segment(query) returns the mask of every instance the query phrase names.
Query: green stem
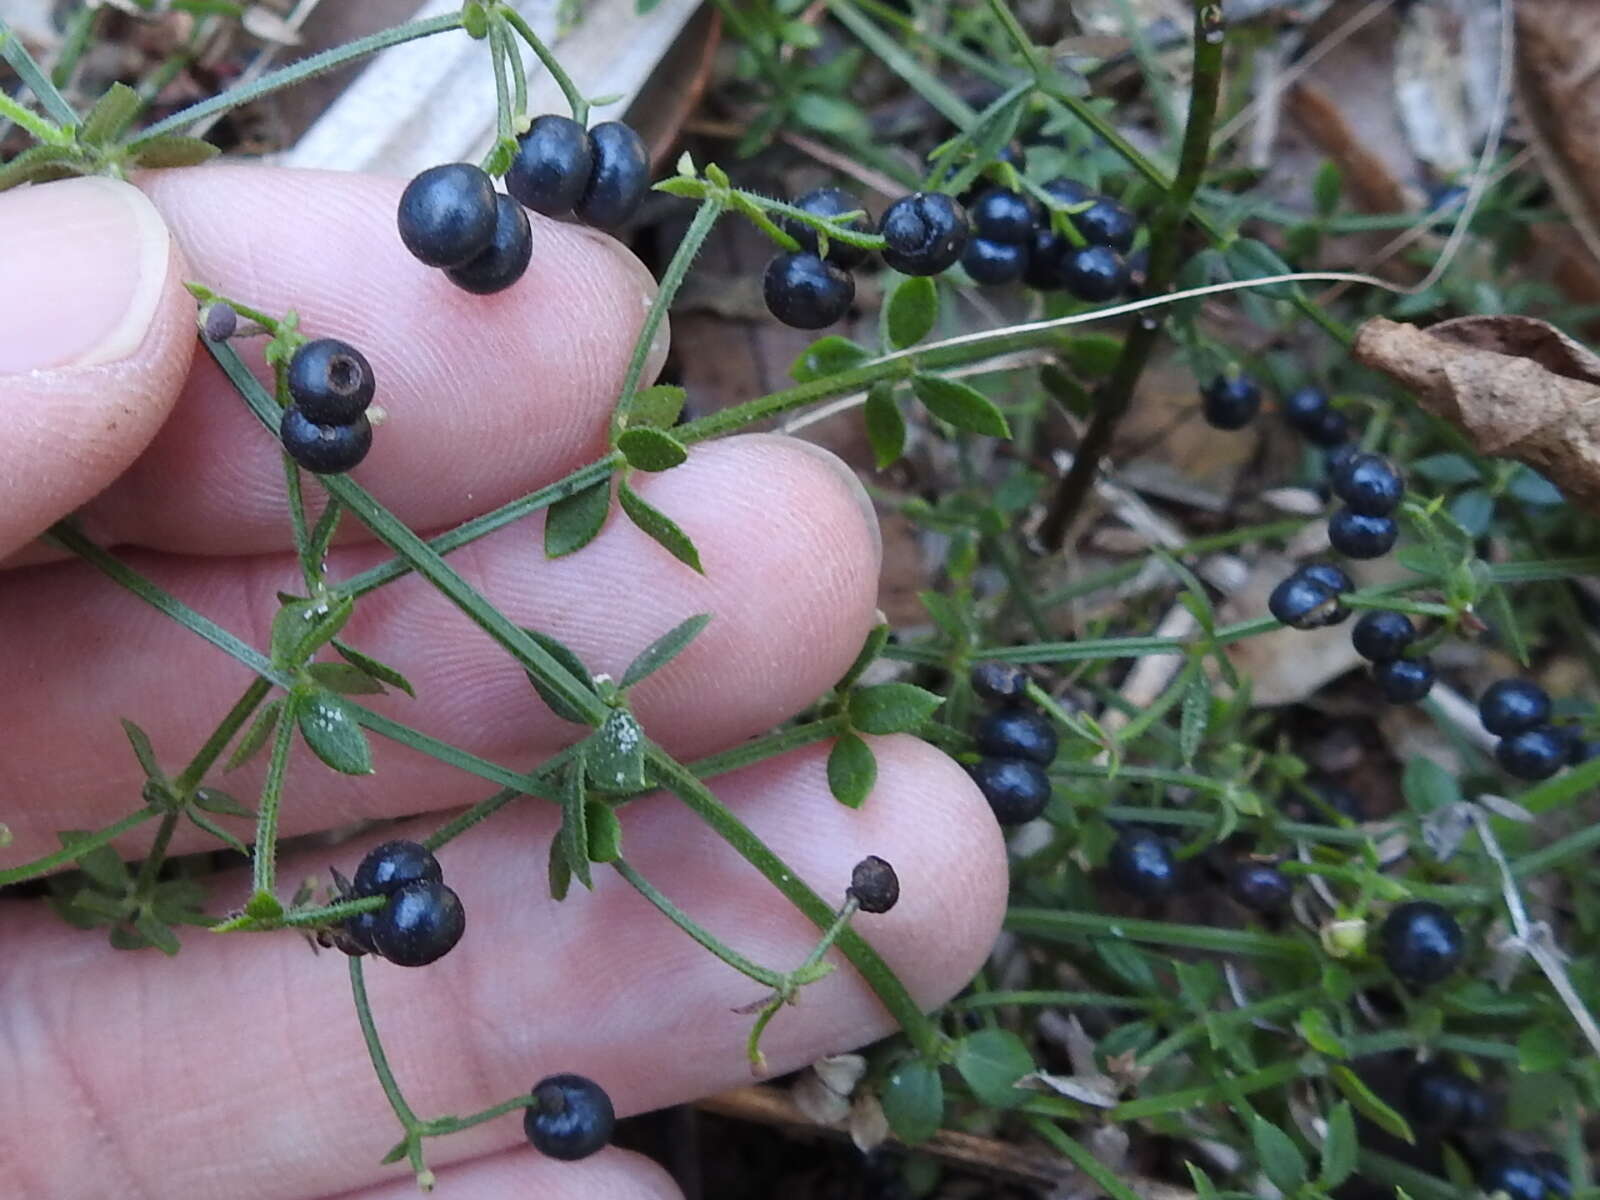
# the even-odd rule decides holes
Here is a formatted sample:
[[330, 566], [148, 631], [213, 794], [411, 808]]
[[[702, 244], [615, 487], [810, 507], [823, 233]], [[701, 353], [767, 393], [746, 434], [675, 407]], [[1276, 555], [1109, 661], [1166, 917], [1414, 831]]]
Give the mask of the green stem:
[[1172, 1113], [1181, 1113], [1221, 1100], [1232, 1102], [1236, 1096], [1281, 1086], [1306, 1074], [1305, 1065], [1297, 1059], [1234, 1077], [1224, 1077], [1221, 1083], [1127, 1101], [1110, 1110], [1106, 1115], [1112, 1121], [1131, 1121]]
[[[1195, 0], [1193, 82], [1177, 175], [1151, 223], [1150, 257], [1148, 291], [1155, 296], [1170, 290], [1179, 265], [1181, 233], [1195, 193], [1204, 176], [1221, 85], [1223, 61], [1222, 17], [1220, 8], [1206, 0]], [[1151, 316], [1134, 322], [1112, 374], [1101, 391], [1095, 413], [1051, 502], [1040, 530], [1041, 541], [1052, 550], [1061, 549], [1071, 524], [1087, 496], [1161, 333], [1161, 324]]]
[[1315, 959], [1316, 952], [1309, 943], [1293, 938], [1241, 930], [1188, 925], [1065, 910], [1012, 907], [1005, 918], [1005, 929], [1055, 940], [1076, 940], [1082, 938], [1108, 938], [1147, 944], [1180, 947], [1245, 957], [1298, 960]]
[[308, 57], [251, 82], [196, 103], [143, 130], [127, 147], [132, 152], [156, 137], [179, 132], [200, 121], [231, 110], [386, 48], [461, 28], [460, 13], [452, 13], [391, 28]]
[[167, 812], [163, 817], [151, 846], [142, 862], [132, 890], [132, 899], [137, 903], [147, 898], [165, 859], [167, 850], [179, 819], [178, 812]]
[[625, 859], [618, 857], [611, 864], [620, 875], [659, 911], [704, 948], [735, 970], [768, 988], [779, 989], [785, 980], [784, 973], [759, 966], [723, 943], [699, 925], [641, 875]]
[[959, 129], [967, 129], [977, 116], [970, 106], [921, 65], [912, 54], [860, 12], [847, 0], [825, 0], [830, 13], [890, 69], [904, 80], [935, 109]]
[[33, 92], [49, 116], [60, 125], [68, 129], [76, 128], [80, 123], [80, 118], [5, 21], [0, 18], [0, 55], [10, 64], [26, 87]]
[[513, 57], [520, 59], [520, 55], [512, 43], [504, 24], [498, 21], [492, 21], [489, 27], [488, 38], [492, 68], [496, 87], [496, 110], [497, 144], [489, 153], [491, 157], [497, 155], [501, 146], [514, 141], [511, 89], [507, 69], [507, 59]]
[[847, 717], [835, 715], [763, 736], [719, 753], [685, 764], [698, 778], [705, 779], [730, 772], [787, 752], [836, 737], [850, 729]]
[[65, 145], [69, 139], [60, 128], [13, 100], [0, 90], [0, 118], [8, 119], [24, 129], [39, 143], [47, 145]]
[[403, 1096], [393, 1074], [374, 1023], [365, 985], [362, 957], [350, 956], [348, 964], [354, 1004], [371, 1063], [390, 1106], [406, 1131], [408, 1140], [417, 1136], [423, 1126]]
[[530, 47], [554, 80], [568, 102], [574, 121], [587, 127], [590, 106], [588, 102], [562, 67], [560, 63], [519, 12], [507, 4], [496, 9]]
[[1061, 990], [1020, 990], [1016, 991], [995, 991], [955, 999], [946, 1007], [956, 1011], [974, 1010], [1015, 1005], [1078, 1008], [1106, 1007], [1134, 1011], [1152, 1011], [1162, 1006], [1163, 1002], [1152, 998], [1123, 996], [1107, 993]]
[[91, 850], [104, 846], [160, 813], [156, 808], [144, 808], [78, 841], [73, 846], [21, 865], [0, 871], [0, 888], [36, 878], [75, 861]]
[[1059, 1153], [1073, 1163], [1086, 1176], [1095, 1182], [1101, 1192], [1115, 1200], [1140, 1200], [1139, 1196], [1120, 1179], [1086, 1147], [1060, 1129], [1055, 1122], [1040, 1116], [1031, 1116], [1026, 1119], [1029, 1127]]
[[297, 720], [295, 701], [292, 692], [279, 716], [261, 795], [253, 856], [253, 890], [255, 895], [270, 894], [274, 892], [278, 816], [283, 786]]

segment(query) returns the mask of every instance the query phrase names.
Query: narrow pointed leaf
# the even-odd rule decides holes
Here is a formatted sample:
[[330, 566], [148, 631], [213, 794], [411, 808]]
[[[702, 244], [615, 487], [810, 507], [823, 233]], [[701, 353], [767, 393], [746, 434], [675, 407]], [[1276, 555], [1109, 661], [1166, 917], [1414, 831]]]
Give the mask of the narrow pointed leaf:
[[176, 956], [180, 950], [179, 940], [168, 924], [150, 913], [145, 913], [138, 916], [135, 921], [135, 928], [148, 942], [169, 956]]
[[235, 770], [246, 762], [262, 749], [273, 732], [280, 717], [284, 701], [280, 698], [268, 703], [257, 715], [254, 721], [225, 764], [225, 771]]
[[834, 686], [834, 690], [842, 693], [853, 685], [873, 662], [877, 660], [888, 640], [890, 629], [887, 624], [877, 624], [870, 630], [856, 658], [840, 679]]
[[217, 156], [221, 152], [218, 147], [199, 138], [175, 134], [163, 134], [142, 142], [130, 157], [130, 162], [134, 165], [147, 168], [167, 168], [199, 165]]
[[1327, 1134], [1322, 1147], [1318, 1182], [1325, 1189], [1330, 1190], [1339, 1186], [1354, 1173], [1358, 1163], [1359, 1143], [1351, 1105], [1342, 1100], [1329, 1115]]
[[85, 115], [78, 132], [79, 141], [87, 145], [106, 145], [120, 136], [137, 115], [143, 103], [138, 92], [123, 82], [114, 82], [99, 98]]
[[347, 662], [319, 662], [308, 665], [308, 674], [319, 684], [334, 692], [345, 695], [380, 694], [384, 692], [383, 686], [367, 672]]
[[353, 598], [342, 596], [323, 600], [294, 599], [284, 604], [274, 618], [271, 634], [270, 649], [273, 663], [280, 667], [297, 668], [321, 647], [333, 639], [347, 622], [354, 606]]
[[593, 888], [588, 847], [587, 818], [587, 799], [583, 763], [577, 759], [566, 771], [562, 791], [562, 822], [558, 836], [563, 855], [573, 876], [587, 888]]
[[1415, 1144], [1415, 1136], [1405, 1118], [1377, 1096], [1355, 1072], [1344, 1066], [1332, 1066], [1328, 1074], [1337, 1088], [1358, 1112], [1386, 1131], [1410, 1144]]
[[164, 776], [161, 770], [152, 745], [146, 733], [136, 723], [122, 718], [121, 725], [148, 780], [163, 780]]
[[894, 384], [881, 380], [870, 388], [863, 409], [865, 427], [873, 453], [876, 467], [881, 470], [898, 460], [903, 455], [907, 433], [906, 421], [895, 398]]
[[250, 857], [249, 848], [237, 837], [216, 823], [191, 808], [187, 815], [194, 825], [222, 842], [246, 858]]
[[559, 833], [551, 839], [548, 857], [548, 887], [551, 898], [558, 902], [564, 900], [570, 889], [572, 873]]
[[617, 446], [632, 467], [649, 472], [665, 471], [680, 465], [687, 460], [687, 449], [683, 443], [666, 431], [646, 426], [627, 429], [618, 437]]
[[414, 698], [415, 694], [413, 687], [407, 678], [396, 669], [336, 639], [332, 643], [333, 650], [348, 663], [362, 671], [380, 683], [389, 685]]
[[348, 706], [337, 695], [319, 690], [305, 694], [296, 705], [297, 720], [302, 736], [317, 757], [334, 770], [351, 775], [373, 774], [370, 747], [366, 736]]
[[848, 731], [837, 739], [829, 755], [826, 768], [829, 787], [836, 800], [850, 808], [860, 807], [870, 792], [876, 780], [877, 766], [872, 749], [860, 736]]
[[616, 861], [621, 855], [621, 840], [622, 834], [620, 821], [612, 807], [599, 801], [589, 801], [587, 819], [589, 857], [593, 862], [608, 863]]
[[[573, 651], [553, 636], [528, 628], [523, 631], [573, 676], [592, 688], [592, 674]], [[588, 724], [587, 717], [558, 693], [548, 687], [532, 672], [528, 672], [528, 678], [543, 701], [560, 719], [579, 724]]]
[[[108, 845], [101, 845], [85, 851], [76, 861], [80, 869], [97, 884], [119, 894], [126, 888], [128, 881], [128, 871], [119, 854]], [[57, 836], [63, 847], [68, 849], [92, 836], [88, 831], [60, 831]]]
[[1250, 1122], [1251, 1137], [1255, 1147], [1257, 1159], [1268, 1180], [1286, 1196], [1295, 1194], [1308, 1177], [1308, 1167], [1304, 1156], [1290, 1134], [1256, 1114]]
[[609, 513], [611, 480], [608, 478], [557, 501], [548, 508], [544, 532], [544, 549], [547, 558], [558, 558], [573, 553], [587, 545], [601, 530]]
[[689, 618], [665, 633], [639, 654], [627, 668], [621, 680], [621, 687], [626, 688], [634, 686], [678, 656], [706, 626], [712, 618], [710, 613], [702, 613]]
[[254, 812], [245, 806], [237, 799], [225, 791], [214, 787], [207, 786], [196, 789], [194, 796], [195, 805], [206, 811], [218, 814], [251, 818], [255, 816]]
[[689, 537], [675, 522], [649, 504], [625, 482], [620, 482], [618, 489], [619, 502], [624, 512], [634, 524], [681, 562], [698, 572], [703, 573], [698, 551]]
[[1002, 438], [1010, 436], [1009, 426], [1004, 416], [992, 401], [970, 386], [958, 381], [934, 375], [918, 374], [912, 378], [913, 390], [931, 414], [959, 429], [982, 435]]

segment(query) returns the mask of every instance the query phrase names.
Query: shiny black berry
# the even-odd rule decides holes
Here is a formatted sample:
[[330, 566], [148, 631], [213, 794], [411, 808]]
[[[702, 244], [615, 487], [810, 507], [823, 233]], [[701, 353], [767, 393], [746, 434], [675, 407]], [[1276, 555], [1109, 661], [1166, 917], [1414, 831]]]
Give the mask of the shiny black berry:
[[1325, 473], [1330, 477], [1338, 472], [1348, 459], [1359, 453], [1359, 447], [1356, 443], [1348, 441], [1341, 441], [1323, 449], [1323, 460]]
[[1051, 796], [1050, 781], [1042, 766], [1035, 762], [1021, 759], [985, 758], [968, 769], [994, 813], [998, 822], [1003, 825], [1021, 824], [1036, 819], [1044, 810]]
[[375, 952], [396, 965], [414, 967], [426, 965], [439, 959], [458, 943], [464, 931], [465, 919], [462, 905], [453, 890], [437, 880], [423, 879], [406, 884], [392, 892], [371, 927], [371, 943]]
[[1046, 182], [1042, 189], [1061, 205], [1070, 207], [1080, 205], [1090, 200], [1093, 194], [1089, 188], [1079, 181], [1063, 177], [1059, 177]]
[[610, 1142], [615, 1126], [615, 1113], [609, 1096], [599, 1085], [585, 1077], [569, 1073], [550, 1076], [540, 1081], [531, 1090], [532, 1103], [524, 1111], [524, 1131], [531, 1144], [547, 1157], [565, 1161], [582, 1159], [600, 1150]]
[[1530, 1160], [1544, 1184], [1548, 1197], [1558, 1197], [1565, 1200], [1571, 1196], [1572, 1186], [1566, 1160], [1560, 1155], [1548, 1151], [1533, 1154]]
[[412, 179], [403, 192], [398, 209], [398, 228], [403, 242], [412, 255], [431, 267], [457, 267], [484, 251], [493, 236], [497, 218], [495, 189], [489, 176], [477, 166], [466, 163], [451, 163], [428, 168]]
[[1121, 833], [1112, 846], [1106, 863], [1112, 882], [1123, 891], [1143, 898], [1162, 898], [1176, 890], [1178, 879], [1177, 865], [1165, 839], [1149, 830], [1132, 830]]
[[1478, 704], [1480, 717], [1484, 726], [1489, 732], [1501, 736], [1513, 735], [1544, 724], [1549, 720], [1552, 708], [1550, 697], [1544, 689], [1530, 680], [1508, 677], [1491, 684], [1481, 695]]
[[1010, 702], [1022, 699], [1025, 695], [1029, 677], [1023, 669], [1013, 664], [994, 661], [982, 661], [973, 666], [970, 673], [970, 682], [974, 691], [980, 698], [991, 701]]
[[1498, 1147], [1489, 1154], [1477, 1173], [1477, 1181], [1480, 1189], [1487, 1195], [1503, 1192], [1511, 1200], [1547, 1200], [1547, 1188], [1539, 1165], [1532, 1157], [1504, 1147]]
[[1047, 767], [1055, 758], [1058, 746], [1058, 735], [1052, 723], [1039, 713], [1023, 708], [998, 709], [984, 717], [975, 732], [979, 752], [988, 757], [1025, 759]]
[[1414, 703], [1424, 698], [1430, 691], [1436, 678], [1436, 672], [1431, 660], [1425, 656], [1417, 659], [1397, 658], [1376, 663], [1371, 671], [1384, 699], [1393, 704]]
[[1116, 298], [1125, 288], [1127, 281], [1127, 264], [1117, 252], [1105, 246], [1093, 245], [1087, 247], [1070, 249], [1062, 256], [1060, 270], [1061, 285], [1077, 299], [1087, 302], [1102, 302]]
[[868, 856], [853, 868], [851, 882], [847, 890], [847, 896], [855, 899], [861, 911], [872, 914], [881, 914], [893, 908], [899, 897], [900, 887], [896, 872], [888, 862], [878, 856]]
[[1344, 460], [1330, 480], [1332, 492], [1355, 512], [1370, 517], [1387, 517], [1398, 507], [1404, 492], [1404, 483], [1391, 462], [1380, 454], [1359, 452]]
[[968, 242], [961, 259], [962, 266], [975, 283], [986, 286], [996, 286], [1013, 282], [1023, 277], [1028, 263], [1029, 245], [999, 242], [982, 237], [974, 237]]
[[1070, 219], [1076, 228], [1090, 244], [1105, 246], [1123, 255], [1131, 249], [1137, 229], [1137, 219], [1127, 208], [1109, 197], [1099, 196], [1084, 210], [1071, 214]]
[[644, 145], [638, 134], [624, 122], [612, 121], [594, 126], [589, 132], [593, 153], [593, 163], [590, 175], [573, 211], [582, 222], [604, 230], [616, 230], [634, 216], [649, 188], [649, 163]]
[[1404, 1095], [1406, 1111], [1416, 1125], [1435, 1134], [1444, 1134], [1487, 1124], [1490, 1115], [1488, 1098], [1478, 1084], [1463, 1074], [1439, 1063], [1431, 1063], [1414, 1068], [1406, 1080]]
[[1324, 415], [1332, 410], [1327, 394], [1319, 388], [1305, 387], [1290, 394], [1282, 400], [1280, 408], [1285, 421], [1292, 429], [1304, 434], [1315, 428]]
[[791, 253], [777, 255], [768, 264], [763, 277], [763, 293], [769, 311], [783, 323], [796, 328], [814, 330], [835, 323], [847, 313], [855, 295], [854, 279], [848, 272], [809, 253]]
[[347, 424], [362, 416], [373, 400], [375, 384], [372, 368], [362, 353], [348, 343], [332, 338], [322, 338], [301, 345], [293, 354], [287, 367], [286, 382], [292, 400], [307, 420], [324, 425]]
[[373, 953], [372, 933], [380, 910], [361, 912], [347, 920], [342, 924], [343, 941], [342, 945], [346, 952]]
[[954, 199], [942, 193], [917, 192], [903, 197], [885, 211], [880, 221], [879, 232], [886, 242], [882, 255], [884, 262], [893, 269], [907, 275], [931, 276], [947, 269], [959, 260], [971, 233], [966, 213]]
[[[1330, 407], [1314, 422], [1302, 431], [1302, 435], [1312, 444], [1329, 451], [1335, 451], [1345, 446], [1351, 437], [1352, 429], [1349, 418], [1342, 412]], [[1338, 464], [1330, 459], [1329, 464], [1330, 472]]]
[[[851, 219], [845, 226], [855, 233], [872, 234], [872, 227], [864, 212], [864, 204], [842, 189], [825, 187], [812, 190], [796, 198], [791, 205], [815, 216], [833, 220], [851, 212], [862, 214]], [[826, 261], [847, 270], [863, 265], [871, 254], [865, 249], [830, 239]], [[804, 250], [812, 254], [818, 254], [819, 242], [816, 230], [798, 219], [786, 218], [783, 223], [784, 230], [797, 240]]]
[[1343, 506], [1331, 516], [1328, 523], [1328, 538], [1333, 548], [1348, 557], [1358, 559], [1369, 559], [1381, 557], [1394, 547], [1399, 535], [1399, 526], [1393, 517], [1365, 515]]
[[497, 222], [490, 243], [480, 254], [461, 266], [447, 269], [446, 275], [457, 287], [474, 294], [484, 295], [496, 293], [509, 287], [523, 276], [531, 259], [532, 247], [531, 226], [526, 212], [520, 203], [508, 195], [497, 195]]
[[1356, 620], [1351, 632], [1352, 643], [1358, 654], [1369, 661], [1378, 662], [1400, 657], [1416, 638], [1416, 630], [1409, 617], [1397, 611], [1376, 609], [1366, 611]]
[[363, 460], [370, 449], [372, 437], [371, 427], [365, 415], [358, 415], [354, 421], [333, 425], [318, 424], [309, 420], [298, 406], [292, 404], [284, 410], [280, 423], [280, 437], [285, 451], [300, 467], [317, 474], [337, 474], [351, 470]]
[[1026, 263], [1022, 278], [1025, 285], [1040, 291], [1051, 291], [1063, 289], [1064, 283], [1061, 273], [1062, 259], [1071, 248], [1068, 242], [1047, 226], [1041, 226], [1035, 230], [1030, 240]]
[[422, 881], [442, 881], [442, 870], [435, 856], [421, 844], [406, 840], [394, 840], [382, 844], [369, 851], [359, 865], [352, 881], [352, 896], [357, 898], [391, 894], [407, 884]]
[[1012, 244], [1026, 244], [1031, 238], [1039, 215], [1037, 205], [1027, 196], [1004, 188], [992, 187], [980, 193], [967, 210], [973, 236], [994, 242]]
[[524, 207], [547, 216], [562, 216], [571, 212], [581, 197], [592, 173], [594, 152], [589, 133], [570, 117], [547, 114], [536, 117], [525, 134], [518, 138], [518, 150], [504, 176], [507, 192]]
[[1241, 429], [1252, 421], [1259, 411], [1262, 399], [1260, 388], [1249, 375], [1219, 375], [1202, 388], [1202, 412], [1207, 423], [1218, 429], [1231, 431]]
[[1506, 773], [1518, 779], [1529, 781], [1543, 780], [1556, 774], [1567, 763], [1568, 749], [1566, 740], [1551, 726], [1538, 726], [1503, 738], [1495, 747], [1495, 759]]
[[1417, 986], [1439, 982], [1455, 971], [1465, 957], [1465, 942], [1462, 930], [1450, 913], [1436, 903], [1418, 900], [1405, 902], [1395, 907], [1384, 920], [1379, 930], [1380, 952], [1385, 963], [1394, 975], [1405, 983]]
[[1229, 892], [1237, 901], [1252, 910], [1265, 915], [1280, 913], [1287, 908], [1292, 897], [1293, 885], [1289, 878], [1274, 866], [1264, 863], [1246, 862], [1237, 866], [1229, 877]]
[[1339, 599], [1339, 592], [1326, 581], [1308, 574], [1302, 569], [1294, 572], [1278, 584], [1269, 596], [1268, 608], [1271, 615], [1285, 625], [1302, 630], [1314, 629], [1338, 623], [1348, 617], [1349, 611]]
[[1298, 568], [1298, 573], [1330, 589], [1339, 595], [1354, 590], [1354, 584], [1348, 573], [1336, 564], [1325, 561], [1311, 561]]

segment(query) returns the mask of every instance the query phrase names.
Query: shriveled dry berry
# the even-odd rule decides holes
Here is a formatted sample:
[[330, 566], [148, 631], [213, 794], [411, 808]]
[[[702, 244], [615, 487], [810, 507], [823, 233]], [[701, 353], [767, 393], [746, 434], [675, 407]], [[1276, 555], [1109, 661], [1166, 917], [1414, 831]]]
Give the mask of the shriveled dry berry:
[[869, 856], [853, 867], [851, 883], [847, 891], [847, 896], [855, 899], [862, 912], [877, 914], [887, 912], [897, 903], [900, 889], [896, 872], [888, 862], [877, 856]]

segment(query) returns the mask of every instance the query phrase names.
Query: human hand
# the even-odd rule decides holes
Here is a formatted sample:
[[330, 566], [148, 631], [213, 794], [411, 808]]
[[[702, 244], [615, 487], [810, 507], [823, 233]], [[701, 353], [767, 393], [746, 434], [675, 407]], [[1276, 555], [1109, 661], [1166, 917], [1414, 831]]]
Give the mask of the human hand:
[[[403, 254], [392, 224], [401, 181], [228, 167], [153, 174], [141, 186], [77, 179], [0, 195], [0, 551], [14, 566], [0, 577], [0, 817], [15, 835], [0, 868], [53, 851], [55, 830], [101, 828], [137, 807], [140, 779], [117, 718], [137, 720], [169, 764], [188, 757], [251, 678], [246, 670], [76, 562], [48, 562], [32, 538], [75, 509], [87, 534], [227, 628], [262, 644], [279, 591], [298, 588], [278, 451], [195, 344], [191, 279], [274, 312], [295, 308], [307, 333], [347, 338], [371, 359], [388, 419], [356, 477], [415, 530], [439, 530], [530, 491], [595, 456], [652, 288], [642, 267], [611, 239], [534, 217], [534, 262], [521, 282], [497, 297], [468, 297]], [[0, 1097], [0, 1174], [20, 1200], [155, 1195], [280, 1198], [412, 1195], [412, 1179], [377, 1162], [398, 1133], [361, 1041], [338, 953], [314, 955], [301, 937], [188, 934], [179, 958], [113, 951], [26, 900], [0, 906], [0, 1029], [9, 1070]], [[695, 576], [622, 520], [573, 557], [546, 562], [535, 526], [521, 522], [456, 553], [450, 560], [515, 621], [556, 634], [595, 669], [616, 674], [649, 640], [697, 611], [715, 614], [704, 634], [635, 695], [643, 727], [681, 757], [721, 750], [796, 713], [843, 673], [873, 620], [880, 544], [868, 500], [844, 465], [799, 441], [751, 435], [699, 445], [684, 466], [637, 484], [694, 537], [707, 571]], [[439, 852], [469, 918], [461, 946], [427, 969], [372, 965], [367, 986], [400, 1083], [422, 1116], [481, 1109], [568, 1069], [602, 1082], [623, 1114], [686, 1100], [747, 1079], [743, 1048], [750, 1018], [730, 1011], [760, 990], [688, 940], [609, 871], [558, 906], [546, 895], [544, 853], [558, 821], [546, 804], [523, 801]], [[852, 865], [869, 852], [893, 862], [903, 883], [898, 907], [859, 926], [926, 1008], [955, 992], [983, 960], [1003, 912], [1006, 869], [990, 810], [958, 766], [919, 740], [877, 739], [878, 785], [858, 812], [828, 797], [824, 747], [798, 751], [715, 781], [716, 792], [824, 897], [841, 898]], [[574, 737], [535, 697], [519, 665], [414, 576], [363, 599], [345, 637], [409, 675], [420, 696], [374, 706], [495, 761], [526, 770]], [[621, 815], [629, 860], [705, 925], [762, 964], [796, 965], [818, 932], [675, 800], [632, 802]], [[662, 1196], [676, 1191], [655, 1165], [613, 1149], [573, 1165], [540, 1158], [512, 1115], [428, 1145], [443, 1196]], [[281, 822], [286, 835], [417, 813], [391, 836], [417, 835], [483, 794], [483, 783], [394, 744], [375, 744], [377, 775], [351, 780], [295, 756]], [[888, 1033], [889, 1017], [851, 970], [842, 967], [778, 1016], [764, 1043], [774, 1073]], [[288, 856], [284, 883], [354, 865], [374, 838]], [[329, 558], [334, 580], [388, 558], [352, 527]], [[249, 881], [241, 871], [217, 881], [212, 908], [242, 901]], [[175, 853], [206, 846], [180, 829]]]

